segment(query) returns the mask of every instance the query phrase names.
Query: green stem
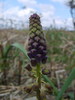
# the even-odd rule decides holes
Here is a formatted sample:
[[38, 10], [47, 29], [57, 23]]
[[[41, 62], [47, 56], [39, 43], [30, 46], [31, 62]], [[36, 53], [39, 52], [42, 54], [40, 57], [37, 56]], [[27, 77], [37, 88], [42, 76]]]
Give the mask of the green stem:
[[41, 72], [40, 64], [37, 64], [36, 68], [37, 76], [38, 81], [37, 79], [39, 89], [38, 87], [37, 89], [37, 99], [40, 100], [41, 100], [40, 92], [41, 86], [41, 74], [40, 70]]
[[6, 69], [8, 65], [7, 66], [7, 61], [5, 59], [3, 62], [3, 82], [2, 80], [3, 85], [7, 85], [7, 69]]

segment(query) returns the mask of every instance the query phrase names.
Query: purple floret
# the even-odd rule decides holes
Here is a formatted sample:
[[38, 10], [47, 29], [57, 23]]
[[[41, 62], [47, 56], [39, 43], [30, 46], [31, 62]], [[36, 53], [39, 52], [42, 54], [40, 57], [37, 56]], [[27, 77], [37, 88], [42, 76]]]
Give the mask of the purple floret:
[[42, 58], [42, 63], [45, 64], [47, 60], [47, 56], [46, 56]]
[[31, 61], [32, 66], [36, 66], [37, 62], [35, 58], [32, 58]]

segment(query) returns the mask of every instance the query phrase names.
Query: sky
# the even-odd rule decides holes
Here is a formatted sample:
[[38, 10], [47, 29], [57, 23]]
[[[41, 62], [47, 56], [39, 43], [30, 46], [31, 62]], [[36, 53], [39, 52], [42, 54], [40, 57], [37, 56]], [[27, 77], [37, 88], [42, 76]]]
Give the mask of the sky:
[[0, 18], [2, 18], [2, 17], [6, 19], [13, 19], [20, 20], [24, 22], [28, 22], [29, 20], [29, 16], [33, 14], [34, 13], [40, 14], [39, 15], [41, 18], [41, 23], [43, 27], [49, 27], [53, 25], [54, 26], [58, 28], [63, 27], [67, 28], [68, 29], [73, 29], [72, 20], [70, 13], [70, 9], [69, 8], [66, 4], [66, 3], [64, 2], [68, 0], [63, 1], [65, 0], [0, 0]]

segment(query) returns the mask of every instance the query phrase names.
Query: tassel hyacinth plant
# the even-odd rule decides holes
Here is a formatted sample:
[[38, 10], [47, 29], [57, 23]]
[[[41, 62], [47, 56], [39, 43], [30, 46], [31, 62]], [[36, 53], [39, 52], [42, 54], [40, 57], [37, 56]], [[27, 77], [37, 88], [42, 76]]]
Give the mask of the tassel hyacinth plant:
[[47, 52], [46, 48], [47, 50], [46, 42], [42, 28], [40, 20], [40, 18], [36, 13], [32, 15], [31, 15], [29, 19], [29, 25], [30, 23], [29, 28], [29, 33], [28, 48], [28, 55], [30, 58], [31, 65], [36, 67], [37, 79], [39, 89], [38, 87], [37, 92], [37, 99], [40, 100], [41, 100], [40, 92], [41, 86], [41, 68], [40, 67], [42, 63], [45, 64], [47, 59]]

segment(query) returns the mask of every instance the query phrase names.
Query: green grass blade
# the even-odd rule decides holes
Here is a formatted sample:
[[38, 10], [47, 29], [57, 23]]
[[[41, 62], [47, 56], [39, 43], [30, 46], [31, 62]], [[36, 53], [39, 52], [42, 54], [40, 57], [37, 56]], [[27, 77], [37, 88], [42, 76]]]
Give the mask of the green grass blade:
[[70, 96], [71, 100], [74, 100], [74, 94], [75, 93], [72, 92], [68, 93], [68, 96]]
[[24, 47], [20, 44], [19, 43], [15, 43], [11, 45], [10, 45], [7, 47], [5, 47], [4, 52], [5, 57], [7, 57], [7, 56], [9, 52], [12, 48], [13, 47], [14, 47], [20, 50], [28, 59], [29, 61], [30, 59], [27, 54], [27, 52]]
[[44, 81], [50, 84], [51, 87], [52, 85], [55, 95], [58, 95], [58, 90], [53, 83], [47, 76], [42, 74], [42, 79], [43, 77]]
[[7, 56], [10, 49], [11, 49], [11, 45], [7, 45], [9, 46], [5, 46], [3, 51], [3, 55], [6, 57]]
[[57, 100], [61, 100], [62, 97], [64, 93], [68, 88], [72, 82], [75, 78], [75, 68], [74, 68], [65, 82], [61, 89], [61, 90], [58, 95], [56, 99]]
[[30, 59], [27, 54], [27, 52], [22, 45], [18, 43], [14, 43], [13, 45], [12, 43], [12, 46], [17, 48], [18, 49], [30, 60]]

